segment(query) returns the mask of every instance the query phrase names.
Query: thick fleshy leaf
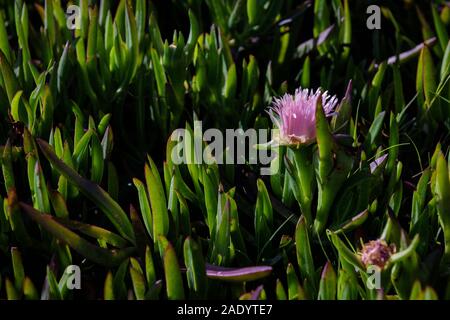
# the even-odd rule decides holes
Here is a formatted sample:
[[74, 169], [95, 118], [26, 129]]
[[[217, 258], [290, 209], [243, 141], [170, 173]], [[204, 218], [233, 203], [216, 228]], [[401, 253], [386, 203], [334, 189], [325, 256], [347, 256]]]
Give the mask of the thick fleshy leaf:
[[133, 248], [129, 248], [118, 250], [109, 250], [98, 247], [85, 240], [56, 221], [54, 217], [36, 210], [30, 206], [20, 202], [21, 209], [28, 214], [28, 216], [43, 228], [55, 237], [68, 244], [72, 248], [90, 260], [105, 266], [115, 266], [121, 263], [126, 258], [136, 250]]
[[245, 282], [257, 280], [266, 277], [270, 275], [272, 271], [272, 267], [268, 266], [259, 266], [240, 268], [229, 268], [219, 267], [207, 264], [206, 267], [206, 273], [208, 278], [232, 282]]
[[[168, 299], [173, 300], [181, 300], [185, 298], [183, 282], [180, 269], [175, 251], [171, 244], [167, 243], [164, 250], [163, 256], [165, 279], [166, 290]], [[160, 239], [160, 241], [167, 240], [165, 239]], [[164, 238], [162, 235], [160, 238]]]
[[419, 107], [424, 110], [428, 110], [431, 106], [431, 102], [433, 99], [437, 87], [436, 83], [435, 74], [435, 70], [433, 60], [429, 49], [424, 45], [420, 53], [418, 64], [416, 80], [416, 89], [418, 92], [418, 97]]
[[297, 224], [295, 235], [296, 250], [297, 254], [297, 259], [301, 275], [303, 279], [307, 279], [308, 286], [304, 289], [312, 291], [307, 293], [311, 296], [316, 296], [316, 280], [314, 264], [312, 255], [311, 251], [311, 247], [308, 233], [309, 229], [306, 223], [304, 216], [301, 216]]
[[288, 292], [288, 296], [289, 300], [303, 300], [306, 298], [302, 287], [298, 280], [295, 270], [292, 264], [289, 263], [287, 267], [287, 274]]
[[322, 271], [319, 289], [318, 300], [335, 300], [336, 298], [337, 285], [336, 274], [330, 262], [328, 260]]
[[193, 294], [192, 298], [204, 298], [206, 293], [207, 285], [207, 275], [204, 261], [200, 246], [198, 245], [196, 241], [189, 237], [184, 241], [184, 258], [186, 266], [187, 277], [188, 281], [188, 285]]
[[168, 234], [169, 228], [169, 220], [166, 199], [163, 186], [157, 169], [155, 164], [149, 156], [149, 165], [145, 164], [145, 176], [147, 187], [148, 194], [150, 199], [151, 208], [153, 225], [153, 238], [156, 242], [159, 236], [164, 236]]
[[73, 184], [99, 207], [107, 216], [122, 236], [133, 243], [135, 241], [133, 229], [130, 222], [122, 208], [99, 186], [92, 182], [81, 177], [78, 173], [68, 166], [56, 156], [50, 145], [46, 142], [40, 139], [37, 140], [37, 141], [42, 151], [46, 157], [57, 170], [68, 179], [69, 182]]

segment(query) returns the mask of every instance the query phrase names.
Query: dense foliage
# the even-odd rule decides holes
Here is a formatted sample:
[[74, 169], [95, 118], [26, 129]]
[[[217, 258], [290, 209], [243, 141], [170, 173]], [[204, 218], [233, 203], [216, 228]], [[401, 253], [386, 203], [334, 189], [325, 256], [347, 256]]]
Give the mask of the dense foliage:
[[[449, 40], [450, 8], [446, 1], [266, 0], [170, 0], [70, 1], [80, 7], [80, 29], [67, 28], [66, 1], [54, 0], [38, 1], [0, 0], [0, 157], [1, 161], [0, 212], [0, 298], [13, 299], [438, 299], [450, 298], [450, 100], [450, 44]], [[317, 139], [305, 147], [282, 146], [270, 169], [276, 174], [262, 177], [258, 164], [175, 163], [170, 156], [177, 142], [169, 140], [173, 131], [182, 127], [192, 134], [183, 141], [187, 159], [194, 160], [194, 141], [200, 134], [194, 120], [203, 120], [203, 129], [272, 129], [274, 124], [266, 111], [275, 98], [299, 88], [323, 88], [340, 99], [336, 111], [327, 118], [319, 106], [314, 117]], [[381, 29], [369, 30], [367, 7], [372, 4], [381, 6]], [[81, 290], [70, 290], [69, 281], [71, 264], [81, 268]]]

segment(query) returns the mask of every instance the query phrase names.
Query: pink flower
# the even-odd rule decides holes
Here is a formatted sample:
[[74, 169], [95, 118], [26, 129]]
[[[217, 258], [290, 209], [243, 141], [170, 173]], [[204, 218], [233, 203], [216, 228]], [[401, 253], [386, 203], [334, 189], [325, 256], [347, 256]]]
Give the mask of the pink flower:
[[279, 135], [276, 139], [279, 145], [290, 145], [309, 144], [315, 141], [316, 137], [316, 123], [315, 116], [318, 98], [321, 97], [323, 109], [326, 116], [332, 115], [337, 104], [338, 100], [335, 96], [329, 96], [326, 90], [323, 94], [320, 88], [314, 94], [313, 90], [298, 88], [294, 95], [286, 94], [280, 98], [275, 98], [273, 105], [268, 112], [275, 126], [279, 129]]

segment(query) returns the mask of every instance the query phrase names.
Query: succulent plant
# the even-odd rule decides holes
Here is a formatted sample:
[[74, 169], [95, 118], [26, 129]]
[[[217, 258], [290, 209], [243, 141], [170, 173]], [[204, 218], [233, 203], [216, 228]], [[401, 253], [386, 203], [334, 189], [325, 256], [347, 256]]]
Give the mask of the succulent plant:
[[[0, 299], [95, 299], [118, 300], [200, 299], [357, 300], [388, 299], [450, 299], [450, 134], [450, 44], [448, 35], [450, 8], [446, 1], [401, 1], [381, 6], [382, 30], [366, 29], [366, 3], [346, 0], [289, 1], [267, 0], [216, 0], [164, 1], [130, 0], [69, 1], [79, 9], [75, 29], [68, 28], [67, 5], [61, 0], [21, 1], [0, 0], [0, 201]], [[222, 163], [233, 150], [213, 148], [216, 141], [205, 139], [196, 123], [201, 119], [204, 128], [218, 131], [256, 129], [274, 133], [272, 143], [246, 143], [247, 148], [273, 148], [269, 175], [260, 175], [260, 165], [252, 162]], [[170, 139], [177, 128], [186, 133], [180, 142]], [[173, 161], [181, 143], [184, 162]]]

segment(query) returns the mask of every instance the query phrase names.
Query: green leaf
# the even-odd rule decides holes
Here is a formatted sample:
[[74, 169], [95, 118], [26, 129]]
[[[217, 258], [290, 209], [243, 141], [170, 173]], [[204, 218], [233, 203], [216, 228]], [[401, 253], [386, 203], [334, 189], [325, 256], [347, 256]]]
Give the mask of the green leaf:
[[28, 300], [39, 300], [39, 295], [33, 283], [29, 277], [25, 277], [23, 285], [23, 294], [25, 299]]
[[143, 38], [145, 34], [146, 22], [147, 6], [147, 2], [145, 1], [137, 1], [135, 11], [136, 23], [137, 35], [139, 42], [142, 41]]
[[102, 148], [103, 152], [103, 159], [110, 159], [114, 144], [114, 137], [112, 127], [108, 125], [103, 136], [101, 143]]
[[426, 168], [423, 172], [416, 187], [416, 191], [414, 191], [412, 203], [411, 222], [411, 230], [417, 224], [423, 212], [426, 201], [428, 186], [431, 176], [431, 172], [430, 168]]
[[312, 202], [316, 187], [316, 183], [315, 178], [313, 164], [313, 150], [312, 146], [300, 146], [292, 150], [290, 150], [294, 156], [294, 170], [292, 183], [293, 191], [295, 197], [299, 203], [302, 214], [304, 215], [308, 226], [312, 223], [312, 215], [311, 211]]
[[441, 153], [438, 157], [437, 161], [436, 172], [436, 186], [434, 191], [437, 204], [437, 208], [439, 219], [439, 221], [444, 232], [445, 244], [445, 258], [447, 262], [450, 262], [450, 202], [448, 201], [450, 198], [450, 186], [448, 166], [443, 154]]
[[120, 265], [116, 272], [114, 276], [113, 283], [114, 295], [116, 299], [125, 299], [127, 296], [128, 290], [125, 283], [125, 279], [128, 269], [129, 263], [129, 259], [125, 259]]
[[112, 115], [113, 114], [109, 113], [102, 117], [97, 127], [97, 132], [99, 137], [103, 136], [105, 133], [110, 123], [112, 116]]
[[75, 146], [73, 154], [73, 159], [74, 159], [77, 166], [81, 166], [80, 165], [86, 158], [88, 154], [88, 148], [91, 139], [95, 132], [91, 129], [89, 129], [81, 138]]
[[447, 30], [445, 25], [441, 19], [435, 5], [431, 3], [431, 8], [433, 19], [434, 24], [437, 36], [438, 39], [442, 50], [444, 51], [446, 48], [449, 41], [449, 38]]
[[152, 48], [151, 51], [151, 59], [154, 73], [156, 81], [158, 94], [159, 97], [166, 97], [166, 83], [167, 81], [164, 69], [164, 67], [161, 62], [160, 58], [156, 50]]
[[151, 285], [155, 283], [156, 281], [156, 276], [152, 253], [150, 247], [148, 246], [146, 247], [145, 256], [145, 261], [146, 279], [148, 284]]
[[200, 32], [200, 27], [197, 19], [195, 15], [191, 9], [190, 8], [188, 12], [190, 24], [190, 29], [189, 36], [187, 41], [186, 46], [188, 50], [188, 61], [191, 61], [191, 58], [195, 48]]
[[12, 164], [12, 150], [10, 142], [10, 140], [8, 139], [4, 148], [2, 158], [1, 157], [2, 170], [4, 181], [7, 193], [9, 194], [10, 192], [14, 190], [15, 192], [15, 179]]
[[50, 46], [54, 45], [56, 39], [55, 22], [53, 14], [53, 0], [46, 0], [45, 3], [45, 14], [44, 29], [48, 38], [50, 42]]
[[53, 138], [53, 145], [55, 149], [55, 152], [58, 158], [62, 158], [64, 153], [64, 144], [62, 140], [61, 133], [60, 129], [57, 126], [54, 131]]
[[359, 296], [359, 290], [357, 274], [355, 271], [354, 267], [345, 260], [340, 258], [340, 263], [342, 267], [338, 270], [337, 297], [338, 300], [357, 300]]
[[2, 51], [0, 49], [0, 71], [3, 78], [3, 84], [4, 82], [6, 92], [10, 103], [12, 102], [14, 97], [19, 89], [19, 86], [15, 75], [11, 67]]
[[225, 203], [222, 208], [222, 203], [218, 203], [218, 213], [216, 219], [217, 230], [215, 236], [213, 244], [212, 257], [215, 264], [222, 265], [227, 265], [230, 261], [230, 247], [231, 243], [230, 232], [231, 224], [230, 209], [230, 200], [226, 199]]
[[308, 88], [310, 87], [311, 69], [311, 65], [310, 58], [311, 57], [307, 56], [303, 64], [301, 80], [301, 87], [304, 88]]
[[322, 271], [319, 289], [318, 300], [336, 300], [336, 295], [337, 285], [336, 274], [332, 266], [330, 261], [327, 261]]
[[352, 29], [351, 12], [349, 7], [348, 0], [344, 0], [344, 21], [341, 33], [342, 39], [342, 44], [345, 46], [342, 53], [342, 57], [345, 61], [350, 53], [350, 49], [352, 41]]
[[230, 282], [246, 282], [255, 281], [264, 278], [268, 276], [272, 273], [273, 269], [269, 266], [257, 266], [238, 268], [229, 268], [214, 266], [206, 263], [206, 272], [208, 278], [218, 280]]
[[[170, 243], [167, 243], [164, 252], [163, 257], [163, 261], [165, 277], [166, 284], [167, 296], [169, 300], [180, 300], [185, 299], [183, 282], [175, 250]], [[167, 240], [162, 236], [161, 235], [159, 240], [163, 242]]]
[[371, 150], [372, 146], [375, 142], [376, 139], [378, 138], [381, 131], [386, 111], [381, 111], [376, 117], [372, 123], [369, 129], [369, 131], [366, 137], [364, 145], [366, 150], [369, 151]]
[[322, 104], [322, 99], [317, 99], [316, 116], [316, 128], [318, 151], [319, 161], [318, 176], [321, 182], [325, 182], [327, 176], [331, 173], [333, 162], [332, 150], [333, 146], [333, 140], [328, 122], [325, 116]]
[[435, 290], [429, 286], [428, 285], [425, 289], [424, 294], [424, 300], [439, 300], [439, 298]]
[[68, 220], [67, 218], [55, 217], [54, 220], [70, 230], [74, 230], [93, 238], [98, 240], [100, 242], [104, 242], [116, 247], [121, 248], [125, 248], [128, 244], [126, 240], [120, 236], [110, 231], [100, 227], [80, 222], [73, 220]]
[[34, 189], [33, 187], [34, 195], [34, 199], [35, 207], [39, 210], [46, 213], [50, 213], [51, 209], [48, 190], [42, 170], [40, 164], [36, 160], [34, 171]]
[[143, 220], [147, 231], [152, 238], [153, 238], [153, 226], [152, 215], [150, 205], [150, 203], [147, 196], [147, 192], [145, 187], [143, 183], [138, 179], [134, 177], [133, 182], [138, 192], [139, 202]]
[[392, 67], [393, 72], [394, 90], [394, 94], [395, 110], [398, 115], [403, 109], [406, 106], [403, 91], [403, 86], [401, 73], [398, 64], [393, 64]]
[[[391, 111], [390, 120], [390, 127], [389, 144], [390, 148], [388, 154], [388, 160], [386, 166], [386, 174], [389, 175], [395, 170], [396, 164], [398, 160], [399, 148], [398, 143], [399, 145], [399, 130], [398, 126], [397, 117]], [[378, 168], [378, 164], [375, 170], [371, 169], [372, 173], [376, 173]], [[374, 161], [376, 161], [381, 158], [379, 158]]]
[[228, 68], [224, 89], [223, 92], [223, 96], [227, 99], [234, 99], [236, 95], [237, 85], [237, 78], [236, 67], [234, 63]]
[[103, 151], [102, 146], [98, 137], [96, 134], [93, 134], [91, 138], [91, 181], [100, 184], [102, 180], [104, 171], [104, 162]]
[[326, 224], [331, 206], [338, 189], [343, 180], [340, 176], [338, 180], [336, 176], [337, 171], [333, 171], [334, 167], [334, 143], [328, 122], [325, 116], [322, 104], [322, 99], [317, 99], [316, 116], [316, 129], [318, 152], [315, 156], [315, 165], [316, 177], [318, 188], [318, 198], [317, 211], [314, 223], [314, 231], [318, 234], [322, 231]]
[[55, 276], [53, 272], [49, 266], [47, 266], [47, 274], [46, 279], [48, 284], [49, 292], [49, 296], [48, 296], [50, 300], [62, 300], [62, 296]]
[[104, 295], [103, 293], [104, 300], [115, 300], [114, 290], [113, 285], [113, 276], [110, 270], [107, 274], [104, 285]]
[[334, 231], [332, 231], [336, 234], [339, 234], [345, 232], [351, 231], [360, 226], [364, 223], [369, 216], [369, 211], [366, 209], [355, 216], [346, 221]]
[[18, 300], [20, 299], [20, 295], [19, 294], [16, 290], [13, 284], [10, 280], [11, 279], [6, 278], [5, 281], [5, 288], [7, 300], [11, 301], [14, 300]]
[[65, 46], [62, 54], [60, 59], [59, 59], [57, 71], [57, 84], [58, 92], [62, 92], [64, 87], [65, 87], [65, 82], [68, 76], [69, 64], [68, 58], [70, 45], [68, 41]]
[[33, 243], [25, 227], [20, 210], [18, 203], [17, 194], [15, 188], [8, 190], [8, 198], [4, 202], [4, 208], [12, 230], [19, 243], [26, 246], [33, 246]]
[[339, 236], [334, 233], [330, 231], [327, 231], [329, 237], [330, 237], [333, 244], [336, 249], [338, 250], [340, 257], [344, 259], [349, 263], [360, 270], [365, 270], [365, 268], [361, 261], [359, 257], [349, 249], [339, 237]]
[[442, 82], [445, 78], [450, 72], [450, 39], [449, 42], [447, 44], [442, 62], [440, 72], [440, 79]]
[[197, 242], [190, 237], [187, 237], [184, 243], [184, 259], [186, 266], [188, 285], [193, 295], [189, 298], [206, 298], [207, 282], [206, 271], [205, 264], [201, 250], [201, 247], [197, 243]]
[[303, 279], [307, 279], [308, 287], [304, 289], [309, 289], [312, 291], [307, 294], [312, 297], [316, 295], [316, 280], [314, 264], [312, 256], [311, 249], [308, 232], [308, 228], [304, 216], [302, 215], [299, 220], [297, 224], [295, 235], [296, 251], [297, 255], [297, 259], [301, 275]]
[[276, 287], [275, 291], [277, 300], [287, 300], [287, 298], [285, 290], [282, 283], [278, 278], [276, 282]]
[[352, 110], [352, 94], [353, 82], [350, 80], [347, 86], [346, 93], [344, 97], [339, 105], [336, 109], [336, 115], [332, 117], [331, 124], [331, 128], [337, 133], [341, 132], [345, 134], [351, 133], [345, 128], [349, 128], [351, 118]]
[[59, 172], [68, 179], [69, 182], [73, 184], [99, 207], [107, 216], [122, 236], [134, 244], [135, 240], [133, 229], [131, 223], [123, 210], [101, 187], [82, 177], [75, 171], [59, 159], [57, 157], [49, 144], [41, 139], [36, 140], [45, 156], [55, 168]]
[[437, 87], [435, 79], [435, 73], [434, 64], [431, 55], [430, 50], [424, 45], [420, 53], [418, 64], [416, 80], [416, 89], [419, 94], [418, 99], [419, 105], [424, 111], [429, 109], [431, 106], [431, 101], [432, 101]]
[[387, 66], [386, 62], [382, 62], [379, 66], [377, 71], [372, 80], [370, 89], [369, 90], [369, 111], [370, 115], [372, 115], [376, 116], [375, 112], [376, 110], [376, 103], [377, 105], [379, 98], [380, 100], [380, 93], [382, 84]]
[[329, 12], [328, 5], [327, 1], [323, 0], [319, 0], [314, 2], [314, 21], [313, 34], [316, 39], [319, 35], [321, 31], [322, 31], [329, 26], [330, 22], [329, 21]]
[[416, 235], [411, 242], [407, 248], [403, 250], [392, 255], [389, 260], [389, 263], [395, 264], [401, 261], [405, 260], [415, 253], [415, 251], [419, 243], [419, 235]]
[[222, 1], [207, 0], [206, 2], [211, 11], [215, 21], [218, 26], [220, 26], [223, 31], [223, 32], [227, 33], [227, 22], [226, 24], [227, 18], [227, 14], [226, 10], [225, 3], [221, 2]]
[[153, 236], [154, 241], [157, 241], [158, 237], [167, 235], [169, 228], [169, 221], [166, 198], [164, 192], [164, 190], [159, 173], [153, 160], [148, 156], [149, 166], [147, 163], [145, 166], [145, 176], [147, 187], [148, 194], [150, 199], [151, 208], [153, 223]]
[[17, 248], [11, 248], [11, 253], [13, 269], [14, 273], [15, 285], [16, 290], [19, 292], [21, 291], [23, 286], [24, 282], [25, 275], [23, 266], [22, 261], [21, 255]]
[[255, 216], [254, 220], [256, 240], [258, 249], [258, 253], [263, 248], [265, 244], [269, 239], [271, 235], [272, 228], [273, 222], [273, 215], [272, 204], [266, 187], [264, 183], [260, 178], [257, 182], [258, 193], [255, 208]]
[[134, 258], [130, 258], [130, 262], [129, 269], [132, 283], [135, 296], [137, 300], [144, 300], [145, 294], [146, 289], [145, 280], [141, 267], [139, 266], [139, 262], [135, 259]]
[[299, 282], [293, 266], [290, 262], [287, 267], [287, 274], [288, 292], [288, 296], [289, 300], [304, 300], [305, 298], [305, 294]]
[[254, 25], [257, 20], [259, 16], [259, 11], [260, 5], [258, 2], [258, 0], [247, 0], [247, 11], [248, 21], [249, 25]]
[[81, 15], [81, 29], [78, 33], [78, 29], [76, 34], [80, 34], [83, 39], [86, 39], [88, 35], [89, 21], [89, 1], [87, 0], [80, 0], [79, 5], [80, 5]]
[[155, 13], [151, 13], [149, 20], [150, 27], [149, 28], [151, 38], [152, 42], [155, 47], [157, 54], [162, 55], [164, 50], [163, 48], [164, 46], [161, 36], [159, 28], [158, 23], [154, 14]]
[[20, 202], [21, 209], [27, 213], [32, 220], [33, 220], [55, 237], [66, 243], [72, 248], [86, 258], [96, 263], [107, 266], [115, 266], [119, 264], [132, 253], [134, 252], [134, 248], [128, 248], [120, 250], [109, 250], [98, 247], [88, 242], [56, 221], [54, 217], [36, 210], [30, 206]]
[[10, 63], [12, 58], [11, 54], [11, 48], [8, 40], [8, 36], [6, 28], [6, 24], [2, 12], [0, 12], [0, 50], [4, 55], [9, 64]]
[[11, 103], [11, 114], [14, 121], [19, 122], [28, 123], [28, 115], [26, 107], [24, 102], [22, 99], [23, 92], [24, 91], [20, 90], [15, 95]]
[[214, 183], [211, 170], [203, 169], [203, 177], [204, 193], [204, 197], [205, 201], [204, 201], [207, 213], [207, 217], [206, 221], [209, 229], [210, 235], [213, 239], [215, 237], [216, 227], [217, 229], [216, 220], [216, 215], [219, 210], [218, 203], [218, 192], [219, 194], [218, 186]]

